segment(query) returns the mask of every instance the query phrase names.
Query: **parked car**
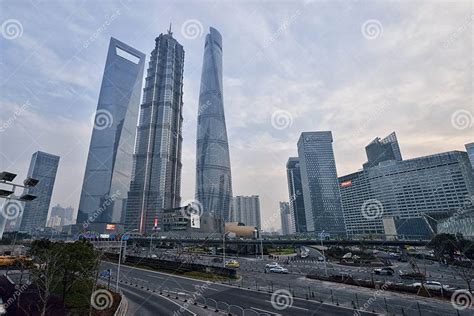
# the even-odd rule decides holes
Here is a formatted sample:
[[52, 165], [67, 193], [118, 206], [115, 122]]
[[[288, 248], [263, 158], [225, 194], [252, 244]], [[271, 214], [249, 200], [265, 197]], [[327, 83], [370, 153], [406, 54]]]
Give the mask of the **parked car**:
[[239, 262], [235, 260], [228, 260], [230, 261], [226, 261], [225, 266], [231, 268], [239, 268], [240, 266]]
[[273, 268], [280, 267], [280, 264], [276, 262], [271, 262], [273, 263], [266, 264], [265, 268], [269, 269]]
[[[446, 285], [442, 285], [440, 282], [436, 281], [427, 281], [424, 283], [424, 287], [431, 290], [440, 290], [445, 289], [443, 290], [448, 290], [452, 289], [450, 287]], [[420, 288], [422, 284], [421, 282], [417, 282], [412, 284], [413, 287]]]
[[270, 267], [269, 272], [274, 273], [281, 273], [286, 274], [288, 273], [288, 269], [287, 269], [283, 267], [279, 266], [277, 267], [271, 268]]
[[425, 278], [425, 275], [421, 273], [409, 272], [404, 272], [400, 270], [399, 273], [400, 278], [405, 279], [416, 279], [421, 280]]
[[324, 262], [325, 261], [324, 258], [325, 257], [319, 256], [317, 259], [318, 262]]
[[379, 275], [388, 275], [390, 276], [394, 274], [395, 273], [394, 269], [393, 269], [389, 267], [384, 267], [380, 268], [377, 268], [373, 270], [374, 274]]

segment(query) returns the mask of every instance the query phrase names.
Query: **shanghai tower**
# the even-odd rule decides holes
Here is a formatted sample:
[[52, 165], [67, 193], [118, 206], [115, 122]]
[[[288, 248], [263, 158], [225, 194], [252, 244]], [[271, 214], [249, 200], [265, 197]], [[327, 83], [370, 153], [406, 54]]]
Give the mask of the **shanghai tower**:
[[201, 203], [204, 212], [208, 212], [226, 221], [229, 220], [232, 196], [232, 188], [230, 159], [225, 120], [223, 98], [222, 65], [222, 36], [217, 30], [211, 27], [209, 34], [207, 34], [205, 42], [199, 101], [197, 132], [196, 171], [196, 199]]
[[182, 163], [181, 159], [182, 133], [183, 81], [184, 53], [183, 46], [174, 39], [170, 30], [167, 34], [160, 34], [155, 41], [155, 47], [152, 52], [147, 73], [143, 99], [140, 109], [140, 117], [138, 125], [131, 184], [128, 199], [125, 223], [125, 228], [129, 230], [136, 229], [141, 233], [149, 233], [153, 230], [159, 229], [162, 222], [163, 209], [174, 208], [180, 206], [181, 200], [180, 187]]

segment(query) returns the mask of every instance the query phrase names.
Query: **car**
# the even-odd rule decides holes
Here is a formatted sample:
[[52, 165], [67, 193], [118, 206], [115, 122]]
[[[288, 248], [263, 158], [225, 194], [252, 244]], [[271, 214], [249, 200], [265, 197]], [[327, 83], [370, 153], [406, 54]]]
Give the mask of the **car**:
[[377, 268], [373, 270], [374, 274], [379, 275], [388, 275], [390, 276], [394, 274], [395, 273], [394, 269], [393, 269], [389, 267], [384, 267], [380, 268]]
[[266, 264], [265, 268], [268, 269], [279, 267], [280, 267], [280, 264], [276, 262], [271, 262], [273, 263]]
[[225, 266], [231, 268], [239, 268], [240, 266], [239, 262], [235, 260], [228, 260], [230, 261], [226, 261]]
[[318, 262], [324, 262], [325, 261], [324, 258], [325, 257], [319, 256], [317, 259]]
[[404, 272], [400, 270], [399, 273], [400, 278], [405, 279], [416, 279], [421, 280], [425, 278], [425, 275], [421, 273], [409, 272]]
[[271, 268], [270, 267], [269, 272], [274, 273], [279, 273], [286, 274], [288, 273], [288, 269], [287, 269], [283, 267], [280, 266], [278, 267]]
[[[424, 287], [431, 290], [443, 290], [441, 289], [447, 290], [451, 289], [449, 286], [443, 285], [439, 282], [437, 281], [427, 281], [424, 283]], [[421, 282], [417, 282], [412, 284], [413, 287], [420, 288], [422, 284]]]

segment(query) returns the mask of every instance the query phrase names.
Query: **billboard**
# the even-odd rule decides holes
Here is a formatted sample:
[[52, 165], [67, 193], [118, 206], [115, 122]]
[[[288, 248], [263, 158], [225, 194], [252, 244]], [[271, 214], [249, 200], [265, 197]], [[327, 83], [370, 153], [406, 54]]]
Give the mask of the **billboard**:
[[194, 228], [200, 228], [200, 218], [199, 214], [195, 214], [194, 213], [190, 214], [191, 227]]

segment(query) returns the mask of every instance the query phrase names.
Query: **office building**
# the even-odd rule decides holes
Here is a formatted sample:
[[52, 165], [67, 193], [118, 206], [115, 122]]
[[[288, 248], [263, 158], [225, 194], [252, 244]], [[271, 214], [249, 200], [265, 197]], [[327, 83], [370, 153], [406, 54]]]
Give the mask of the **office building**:
[[137, 132], [136, 145], [133, 162], [132, 180], [130, 186], [125, 223], [125, 230], [137, 229], [141, 233], [150, 233], [162, 224], [162, 210], [179, 207], [181, 202], [181, 195], [180, 191], [182, 162], [181, 163], [183, 90], [184, 48], [172, 35], [170, 29], [167, 34], [160, 34], [155, 41], [155, 47], [151, 54], [144, 90], [143, 102], [140, 108], [140, 117]]
[[465, 145], [466, 151], [468, 155], [469, 159], [471, 163], [472, 168], [474, 169], [474, 143], [469, 143]]
[[43, 229], [46, 227], [49, 208], [60, 158], [61, 157], [40, 151], [33, 153], [27, 177], [39, 180], [38, 184], [34, 187], [25, 188], [24, 193], [28, 194], [35, 195], [36, 199], [25, 204], [20, 226], [20, 231], [25, 232], [32, 232], [38, 229]]
[[281, 222], [281, 227], [282, 235], [286, 235], [293, 234], [294, 230], [292, 218], [289, 205], [289, 202], [279, 202], [279, 206]]
[[364, 168], [376, 166], [380, 163], [386, 161], [394, 160], [398, 161], [402, 161], [401, 153], [397, 138], [395, 132], [393, 132], [386, 137], [382, 139], [377, 137], [370, 143], [365, 147], [366, 152], [368, 161], [364, 164]]
[[210, 31], [205, 40], [204, 54], [199, 101], [197, 135], [196, 166], [196, 198], [203, 206], [203, 211], [212, 213], [223, 218], [225, 222], [229, 221], [232, 199], [232, 186], [229, 147], [228, 143], [224, 110], [222, 66], [222, 36], [217, 30], [211, 27]]
[[63, 207], [59, 204], [51, 208], [50, 216], [50, 227], [59, 226], [63, 226], [73, 224], [73, 217], [74, 209], [71, 207]]
[[237, 196], [233, 198], [232, 217], [230, 221], [243, 223], [247, 226], [254, 226], [261, 230], [260, 200], [258, 195], [253, 195], [251, 196]]
[[145, 59], [145, 55], [137, 50], [114, 38], [111, 37], [101, 86], [88, 155], [77, 218], [77, 222], [86, 230], [91, 222], [112, 223], [122, 222], [131, 178], [132, 166], [132, 158], [136, 132], [136, 128]]
[[298, 157], [290, 157], [286, 165], [289, 197], [289, 206], [292, 224], [296, 233], [302, 233], [306, 232], [306, 221], [305, 208], [303, 194], [303, 189], [301, 179], [301, 175], [299, 159]]
[[299, 157], [305, 210], [307, 231], [318, 233], [324, 232], [333, 236], [345, 236], [346, 232], [344, 222], [335, 161], [332, 144], [333, 140], [331, 131], [319, 131], [317, 132], [303, 132], [298, 141], [298, 153]]
[[436, 222], [450, 216], [463, 206], [466, 199], [474, 195], [474, 180], [473, 171], [467, 153], [459, 151], [451, 151], [402, 161], [388, 161], [352, 174], [339, 178], [340, 188], [346, 226], [349, 235], [375, 235], [383, 232], [387, 238], [428, 238], [437, 232]]

